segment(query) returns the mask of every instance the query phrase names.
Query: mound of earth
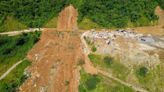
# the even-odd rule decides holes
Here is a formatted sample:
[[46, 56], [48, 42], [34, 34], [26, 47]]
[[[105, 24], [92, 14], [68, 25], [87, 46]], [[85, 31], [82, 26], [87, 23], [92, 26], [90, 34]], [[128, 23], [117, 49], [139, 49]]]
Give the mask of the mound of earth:
[[64, 31], [69, 30], [69, 31], [76, 30], [78, 29], [77, 24], [77, 19], [78, 13], [76, 9], [71, 5], [65, 8], [65, 9], [60, 12], [62, 13], [60, 13], [58, 18], [57, 29], [60, 30]]

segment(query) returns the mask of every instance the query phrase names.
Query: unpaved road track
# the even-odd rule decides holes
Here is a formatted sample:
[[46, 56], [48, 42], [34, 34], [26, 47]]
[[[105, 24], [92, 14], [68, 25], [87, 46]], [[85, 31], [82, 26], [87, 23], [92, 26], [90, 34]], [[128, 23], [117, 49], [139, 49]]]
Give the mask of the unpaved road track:
[[20, 61], [16, 63], [3, 74], [0, 78], [0, 80], [1, 80], [7, 76], [15, 67], [22, 63], [25, 59], [21, 60]]
[[95, 74], [99, 73], [116, 81], [120, 83], [133, 89], [137, 92], [139, 91], [140, 92], [148, 92], [148, 91], [144, 89], [133, 85], [123, 81], [117, 78], [112, 76], [110, 73], [106, 72], [94, 67], [89, 60], [88, 55], [90, 53], [90, 49], [89, 49], [87, 44], [84, 39], [85, 33], [83, 33], [81, 37], [81, 40], [84, 46], [83, 47], [84, 52], [85, 56], [85, 63], [84, 68], [87, 73]]
[[4, 35], [13, 36], [18, 35], [24, 33], [32, 32], [39, 31], [43, 31], [45, 29], [43, 28], [39, 29], [41, 28], [33, 28], [31, 29], [27, 29], [18, 31], [4, 32], [0, 33], [0, 35]]

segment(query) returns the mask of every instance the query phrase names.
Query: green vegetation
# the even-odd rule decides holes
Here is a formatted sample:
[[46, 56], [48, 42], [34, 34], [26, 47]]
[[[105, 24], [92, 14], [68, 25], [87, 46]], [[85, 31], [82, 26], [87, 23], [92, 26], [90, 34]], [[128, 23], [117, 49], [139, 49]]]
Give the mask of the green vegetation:
[[[164, 78], [164, 64], [162, 60], [161, 63], [161, 64], [156, 67], [151, 68], [153, 67], [143, 66], [133, 66], [133, 69], [134, 71], [130, 73], [131, 69], [130, 69], [126, 67], [117, 60], [111, 57], [107, 56], [100, 55], [96, 54], [89, 54], [88, 56], [90, 60], [93, 64], [95, 66], [100, 68], [101, 69], [105, 70], [107, 72], [112, 73], [112, 75], [120, 79], [128, 82], [132, 82], [137, 85], [139, 85], [145, 89], [151, 92], [162, 92], [164, 88], [164, 82], [163, 84]], [[155, 85], [157, 86], [154, 86]]]
[[[108, 56], [104, 56], [95, 54], [89, 54], [88, 56], [90, 60], [93, 64], [93, 65], [97, 67], [97, 66], [107, 71], [111, 71], [113, 74], [115, 76], [121, 79], [125, 80], [129, 72], [130, 72], [129, 69], [122, 64], [117, 60], [116, 60], [113, 58]], [[123, 71], [125, 72], [122, 72]]]
[[93, 51], [91, 52], [96, 52], [97, 50], [96, 46], [94, 44], [91, 49]]
[[27, 53], [38, 40], [39, 40], [40, 32], [34, 32], [32, 33], [25, 33], [21, 35], [15, 36], [0, 36], [0, 75], [1, 75], [12, 66], [12, 65], [21, 60], [25, 57]]
[[13, 70], [2, 80], [0, 82], [0, 92], [16, 92], [18, 86], [19, 87], [25, 80], [25, 78], [26, 80], [28, 76], [25, 74], [24, 73], [24, 69], [32, 63], [26, 60], [24, 61]]
[[125, 86], [115, 81], [101, 75], [94, 75], [88, 74], [82, 69], [80, 72], [81, 77], [80, 79], [79, 92], [135, 92], [130, 88]]
[[97, 24], [90, 19], [88, 18], [83, 18], [83, 19], [79, 24], [79, 28], [82, 29], [86, 30], [90, 29], [94, 29], [92, 28], [97, 29], [103, 28]]
[[140, 68], [139, 69], [137, 72], [138, 74], [139, 75], [143, 77], [145, 77], [148, 72], [148, 69], [146, 67], [142, 67]]
[[109, 67], [113, 62], [113, 58], [106, 56], [104, 58], [105, 65], [106, 63]]
[[151, 92], [162, 92], [164, 88], [164, 82], [163, 84], [164, 78], [164, 74], [163, 76], [164, 72], [164, 66], [163, 68], [164, 64], [162, 62], [161, 64], [156, 67], [157, 68], [149, 69], [149, 70], [145, 67], [143, 66], [139, 68], [133, 68], [137, 71], [136, 72], [135, 74], [138, 80], [140, 85], [143, 85], [141, 86]]
[[156, 0], [161, 8], [164, 10], [164, 0]]
[[[32, 33], [23, 33], [22, 35], [12, 36], [0, 36], [0, 69], [0, 76], [5, 72], [14, 64], [20, 60], [21, 60], [25, 57], [27, 53], [32, 47], [39, 39], [40, 35], [40, 32], [34, 32]], [[25, 74], [24, 73], [24, 69], [31, 64], [29, 61], [25, 60], [7, 75], [4, 79], [0, 81], [0, 92], [16, 92], [18, 86], [19, 87], [21, 85], [28, 76]]]
[[0, 32], [11, 31], [15, 31], [23, 29], [26, 29], [28, 27], [24, 25], [12, 17], [6, 17], [5, 21], [4, 21], [3, 25], [0, 26], [0, 30], [1, 28], [2, 30], [1, 29]]
[[49, 22], [45, 24], [44, 27], [47, 28], [56, 28], [57, 26], [57, 17], [56, 17], [52, 18], [52, 19], [48, 21]]
[[[105, 27], [110, 28], [114, 28], [119, 27], [117, 28], [123, 27], [127, 27], [129, 22], [130, 23], [134, 26], [139, 26], [152, 25], [158, 18], [154, 13], [155, 8], [158, 4], [159, 5], [163, 8], [164, 8], [163, 0], [144, 0], [140, 1], [136, 0], [123, 0], [125, 1], [119, 0], [68, 0], [28, 0], [24, 1], [20, 0], [1, 0], [0, 3], [0, 25], [1, 31], [11, 31], [7, 29], [3, 29], [3, 26], [8, 18], [6, 17], [11, 16], [15, 18], [13, 19], [20, 21], [21, 23], [20, 28], [29, 27], [44, 27], [42, 26], [49, 27], [55, 27], [56, 23], [56, 18], [53, 17], [57, 17], [59, 12], [66, 6], [72, 4], [78, 9], [79, 15], [78, 21], [79, 23], [80, 28], [88, 29], [92, 27], [94, 28]], [[10, 24], [14, 24], [13, 22]], [[25, 25], [27, 26], [22, 26]]]
[[84, 36], [84, 38], [86, 42], [88, 45], [92, 45], [94, 43], [90, 41], [92, 40], [88, 37]]

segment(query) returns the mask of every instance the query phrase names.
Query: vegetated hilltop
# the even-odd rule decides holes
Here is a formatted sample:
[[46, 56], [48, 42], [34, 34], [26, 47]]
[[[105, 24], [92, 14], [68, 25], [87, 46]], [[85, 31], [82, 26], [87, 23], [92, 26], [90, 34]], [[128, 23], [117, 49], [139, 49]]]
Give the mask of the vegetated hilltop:
[[107, 28], [116, 27], [137, 26], [153, 25], [158, 18], [154, 13], [155, 8], [158, 4], [163, 8], [164, 8], [163, 4], [164, 5], [162, 0], [144, 0], [140, 1], [136, 0], [123, 0], [125, 1], [119, 0], [102, 0], [104, 1], [98, 0], [48, 0], [28, 0], [24, 1], [16, 0], [1, 0], [0, 3], [0, 26], [1, 30], [0, 31], [9, 31], [4, 28], [4, 21], [6, 20], [7, 16], [11, 16], [18, 20], [23, 24], [27, 25], [29, 27], [41, 27], [49, 21], [49, 20], [58, 15], [59, 11], [69, 4], [72, 4], [78, 8], [79, 14], [79, 23], [86, 17], [92, 21], [103, 27], [109, 27]]

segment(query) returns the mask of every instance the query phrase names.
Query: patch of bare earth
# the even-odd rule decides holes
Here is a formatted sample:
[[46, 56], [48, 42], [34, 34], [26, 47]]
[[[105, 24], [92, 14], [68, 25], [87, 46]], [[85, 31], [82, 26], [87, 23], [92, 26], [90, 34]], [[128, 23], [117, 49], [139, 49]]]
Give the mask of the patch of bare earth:
[[68, 6], [60, 13], [59, 17], [57, 30], [53, 29], [46, 29], [42, 32], [41, 39], [33, 48], [30, 52], [29, 52], [27, 57], [32, 61], [32, 64], [27, 71], [31, 73], [31, 75], [20, 88], [20, 92], [78, 92], [78, 83], [80, 75], [79, 72], [79, 68], [77, 64], [79, 59], [83, 58], [81, 46], [80, 35], [80, 33], [72, 30], [76, 30], [77, 26], [77, 13], [76, 9], [73, 8], [73, 6]]
[[41, 40], [35, 45], [33, 49], [29, 52], [28, 57], [32, 61], [32, 65], [28, 70], [30, 73], [31, 71], [31, 77], [21, 86], [20, 91], [23, 92], [67, 92], [65, 91], [72, 92], [77, 92], [78, 90], [79, 70], [77, 64], [79, 58], [82, 58], [81, 49], [81, 47], [79, 33], [75, 32], [58, 32], [54, 30], [47, 30], [42, 33]]
[[76, 9], [71, 5], [67, 7], [62, 11], [61, 11], [58, 18], [57, 29], [61, 31], [64, 31], [69, 30], [67, 31], [77, 30], [78, 28], [77, 23], [77, 19], [78, 13]]

